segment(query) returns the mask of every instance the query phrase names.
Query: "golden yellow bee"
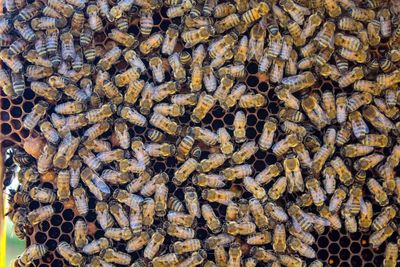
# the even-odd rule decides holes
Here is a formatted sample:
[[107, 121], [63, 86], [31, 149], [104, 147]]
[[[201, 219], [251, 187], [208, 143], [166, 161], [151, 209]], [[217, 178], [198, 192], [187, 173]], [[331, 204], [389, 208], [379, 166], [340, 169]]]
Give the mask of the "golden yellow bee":
[[150, 240], [150, 236], [148, 232], [146, 231], [144, 231], [142, 232], [136, 236], [135, 236], [130, 240], [127, 242], [126, 249], [127, 252], [132, 252], [140, 250], [148, 244]]
[[190, 48], [198, 44], [198, 43], [207, 41], [214, 33], [215, 31], [213, 27], [211, 26], [203, 26], [198, 29], [190, 30], [182, 32], [181, 37], [182, 39], [185, 43], [185, 48]]
[[194, 139], [197, 140], [201, 141], [206, 144], [206, 145], [211, 146], [215, 145], [218, 141], [218, 135], [212, 131], [208, 129], [199, 127], [192, 127], [191, 129], [190, 127], [189, 133], [193, 135]]
[[54, 214], [54, 210], [52, 206], [50, 205], [46, 205], [48, 206], [43, 206], [29, 212], [27, 216], [29, 222], [33, 225], [35, 225], [41, 222], [42, 221], [49, 219]]
[[273, 178], [278, 176], [283, 170], [283, 168], [281, 164], [279, 163], [274, 164], [270, 165], [260, 172], [255, 178], [256, 181], [260, 184], [265, 184], [270, 182]]
[[106, 52], [102, 58], [98, 63], [98, 67], [102, 70], [106, 71], [110, 69], [111, 68], [113, 64], [115, 64], [122, 54], [122, 53], [121, 49], [117, 46], [114, 47]]
[[151, 236], [145, 248], [144, 253], [144, 257], [148, 259], [153, 259], [159, 250], [161, 246], [164, 241], [165, 237], [166, 234], [164, 230], [160, 229], [157, 229]]
[[174, 265], [178, 264], [181, 260], [182, 259], [181, 256], [176, 253], [168, 253], [161, 256], [156, 257], [152, 260], [152, 264], [155, 266], [170, 265]]
[[64, 241], [62, 241], [58, 246], [57, 248], [57, 252], [68, 262], [73, 266], [80, 266], [83, 262], [83, 258], [82, 254], [79, 253], [75, 251], [75, 250], [71, 245]]
[[40, 259], [47, 253], [48, 249], [45, 245], [41, 244], [33, 244], [29, 246], [28, 246], [18, 258], [18, 265], [24, 266], [22, 265], [27, 265], [31, 264], [34, 260], [36, 260]]
[[382, 186], [376, 179], [372, 178], [368, 180], [367, 185], [368, 188], [373, 195], [375, 199], [378, 203], [379, 205], [384, 206], [388, 204], [388, 197]]
[[383, 266], [388, 267], [392, 267], [396, 266], [397, 262], [398, 254], [398, 245], [393, 243], [389, 243], [386, 245], [385, 254], [385, 258], [383, 262]]
[[126, 106], [119, 110], [119, 112], [120, 116], [124, 119], [131, 123], [131, 124], [136, 125], [143, 127], [147, 125], [147, 121], [146, 117], [141, 114], [137, 111], [132, 108]]
[[251, 193], [254, 197], [260, 200], [266, 199], [265, 198], [267, 193], [266, 193], [265, 189], [261, 186], [251, 177], [245, 177], [243, 180], [243, 184], [246, 190]]
[[109, 248], [108, 248], [101, 253], [103, 259], [108, 263], [112, 263], [124, 265], [129, 265], [131, 262], [131, 257], [129, 254], [125, 253]]
[[202, 191], [202, 198], [210, 202], [216, 202], [224, 205], [228, 205], [231, 200], [235, 197], [235, 193], [232, 192], [227, 190], [219, 189], [208, 189]]
[[34, 106], [32, 112], [27, 115], [24, 119], [23, 123], [25, 128], [29, 129], [30, 130], [34, 128], [38, 124], [40, 119], [45, 115], [48, 107], [48, 105], [46, 102], [42, 101], [40, 102]]
[[184, 190], [184, 199], [186, 207], [189, 213], [190, 214], [195, 217], [200, 218], [201, 216], [201, 211], [200, 207], [199, 200], [198, 196], [194, 187], [186, 187]]
[[392, 221], [389, 225], [379, 231], [373, 232], [369, 238], [369, 242], [372, 246], [373, 248], [377, 248], [389, 238], [394, 232], [397, 228], [398, 227]]

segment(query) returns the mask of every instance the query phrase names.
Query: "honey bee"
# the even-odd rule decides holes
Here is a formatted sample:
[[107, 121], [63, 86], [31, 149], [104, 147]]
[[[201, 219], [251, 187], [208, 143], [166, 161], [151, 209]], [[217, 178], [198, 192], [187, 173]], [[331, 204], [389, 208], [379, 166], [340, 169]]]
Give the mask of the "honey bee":
[[203, 26], [198, 29], [190, 30], [182, 32], [181, 37], [182, 39], [185, 43], [185, 48], [190, 48], [202, 42], [206, 41], [214, 34], [215, 30], [212, 26], [208, 25], [210, 26]]
[[229, 92], [233, 85], [234, 81], [226, 76], [224, 76], [221, 80], [221, 82], [217, 89], [216, 90], [213, 97], [221, 103], [222, 102], [225, 100]]
[[341, 206], [347, 195], [347, 189], [343, 187], [338, 187], [334, 192], [330, 200], [328, 210], [333, 214], [338, 212]]
[[203, 263], [207, 256], [206, 252], [204, 250], [201, 250], [194, 252], [187, 258], [181, 262], [177, 265], [178, 267], [193, 266], [197, 266]]
[[308, 179], [306, 182], [306, 187], [309, 191], [313, 200], [313, 201], [316, 206], [321, 206], [323, 205], [325, 200], [326, 200], [326, 196], [325, 193], [321, 187], [319, 181], [313, 178], [312, 179]]
[[305, 112], [306, 113], [313, 124], [320, 129], [325, 127], [330, 121], [325, 111], [321, 108], [317, 102], [316, 98], [312, 96], [308, 96], [308, 97], [302, 99], [301, 104], [302, 107]]
[[109, 248], [108, 248], [105, 250], [100, 254], [105, 261], [109, 263], [112, 263], [124, 265], [129, 265], [131, 261], [131, 257], [129, 254], [125, 253]]
[[58, 175], [57, 180], [57, 196], [59, 200], [64, 200], [70, 197], [70, 175], [69, 170], [61, 170]]
[[129, 65], [133, 68], [135, 68], [137, 69], [142, 73], [147, 70], [143, 62], [134, 50], [128, 50], [123, 54], [124, 58]]
[[313, 248], [312, 248], [308, 245], [304, 243], [299, 239], [295, 237], [289, 237], [288, 243], [289, 247], [295, 251], [297, 251], [300, 255], [305, 257], [308, 258], [316, 258], [316, 253]]
[[[150, 177], [146, 178], [142, 178], [142, 179], [146, 179], [147, 181], [140, 190], [140, 194], [146, 197], [153, 195], [155, 192], [157, 187], [161, 184], [165, 184], [168, 180], [168, 175], [165, 173], [162, 173], [155, 175], [151, 180]], [[134, 192], [138, 189], [135, 189], [131, 186], [129, 187], [130, 191]], [[146, 174], [142, 176], [145, 177], [150, 174]], [[139, 186], [137, 185], [136, 185], [137, 187]], [[130, 184], [133, 185], [135, 184]]]
[[155, 266], [159, 266], [166, 265], [171, 264], [169, 265], [174, 265], [178, 264], [181, 260], [181, 258], [178, 254], [174, 253], [168, 253], [161, 256], [156, 257], [152, 260], [152, 264]]
[[89, 200], [85, 191], [82, 187], [78, 187], [73, 190], [73, 195], [75, 203], [78, 213], [82, 216], [86, 215], [89, 209], [88, 205], [89, 201]]
[[377, 201], [379, 205], [384, 206], [388, 204], [388, 197], [382, 186], [378, 181], [373, 178], [370, 178], [367, 183], [368, 188], [373, 195], [375, 199], [376, 203]]
[[191, 129], [190, 127], [189, 133], [195, 138], [193, 139], [201, 141], [204, 143], [209, 146], [212, 146], [216, 144], [218, 140], [218, 135], [210, 130], [206, 129], [207, 128], [196, 127], [192, 127]]
[[369, 106], [364, 107], [362, 112], [365, 119], [367, 119], [375, 128], [380, 130], [382, 132], [388, 132], [396, 127], [395, 126], [384, 114], [382, 114], [378, 109], [378, 108], [372, 105], [367, 105]]
[[146, 117], [141, 114], [137, 111], [132, 108], [126, 106], [119, 110], [119, 112], [120, 116], [124, 119], [131, 123], [131, 124], [136, 125], [143, 127], [144, 127], [147, 125], [147, 121]]
[[383, 262], [383, 266], [388, 267], [396, 266], [398, 255], [398, 245], [393, 243], [389, 243], [386, 245], [385, 254], [385, 258]]
[[105, 234], [104, 235], [105, 237], [116, 241], [120, 241], [122, 240], [126, 241], [131, 239], [132, 237], [132, 232], [129, 227], [124, 227], [126, 228], [109, 228], [105, 230]]
[[26, 248], [18, 258], [17, 260], [18, 264], [16, 265], [21, 266], [25, 266], [30, 264], [34, 261], [40, 259], [48, 252], [48, 248], [45, 245], [41, 244], [32, 244]]
[[1, 77], [0, 85], [3, 89], [3, 91], [6, 95], [7, 96], [13, 99], [17, 97], [18, 97], [18, 95], [15, 91], [12, 84], [11, 78], [9, 74], [5, 69], [1, 68], [0, 71], [0, 79]]
[[202, 83], [204, 71], [203, 70], [200, 66], [196, 65], [192, 68], [192, 74], [190, 79], [190, 83], [189, 85], [191, 92], [196, 92], [200, 91], [202, 87]]
[[214, 154], [210, 154], [208, 157], [208, 159], [203, 159], [199, 164], [197, 167], [197, 171], [204, 173], [204, 172], [208, 172], [219, 167], [220, 166], [226, 161], [227, 157], [223, 154], [216, 153]]
[[221, 152], [225, 155], [231, 155], [234, 149], [233, 145], [231, 141], [231, 137], [227, 130], [224, 128], [220, 128], [217, 133], [218, 137], [218, 143], [220, 144], [220, 148]]
[[365, 63], [367, 60], [367, 53], [363, 50], [361, 49], [357, 51], [353, 51], [343, 48], [338, 48], [340, 49], [336, 50], [339, 55], [345, 59], [359, 63]]
[[168, 61], [172, 69], [172, 73], [174, 77], [174, 79], [180, 83], [182, 83], [186, 81], [186, 72], [181, 62], [180, 62], [178, 53], [174, 53], [168, 57]]
[[[108, 164], [114, 161], [120, 161], [124, 159], [125, 155], [124, 151], [121, 149], [114, 149], [116, 150], [112, 150], [98, 153], [96, 156], [96, 158], [100, 161], [105, 164]], [[104, 177], [106, 176], [105, 174]]]
[[256, 181], [260, 184], [266, 184], [270, 182], [274, 178], [278, 176], [283, 170], [283, 168], [281, 164], [280, 163], [277, 163], [270, 165], [260, 172], [255, 178]]
[[174, 175], [173, 182], [178, 185], [183, 183], [183, 182], [187, 180], [187, 179], [196, 169], [198, 165], [198, 163], [194, 158], [190, 158], [184, 162], [177, 170]]
[[278, 260], [278, 259], [274, 252], [269, 250], [265, 250], [264, 248], [255, 246], [250, 251], [253, 256], [254, 257], [255, 257], [257, 261], [262, 262], [277, 262]]
[[177, 149], [176, 157], [178, 161], [185, 161], [187, 158], [193, 146], [195, 141], [193, 137], [189, 135], [187, 135], [182, 139], [180, 140], [178, 144]]
[[190, 214], [194, 217], [200, 218], [201, 216], [201, 210], [198, 197], [194, 187], [186, 187], [184, 190], [184, 198], [186, 207], [189, 213]]
[[263, 229], [267, 228], [269, 224], [269, 220], [267, 216], [264, 213], [263, 207], [262, 206], [259, 200], [255, 198], [251, 198], [253, 199], [250, 199], [249, 204], [250, 213], [252, 214], [255, 223], [259, 229]]
[[92, 169], [86, 168], [81, 172], [81, 178], [82, 180], [89, 189], [92, 194], [99, 200], [102, 201], [102, 200], [107, 198], [110, 194], [110, 190], [109, 186], [105, 183], [103, 179], [102, 179], [95, 173], [94, 173]]
[[15, 209], [12, 214], [11, 221], [12, 221], [14, 226], [13, 227], [14, 232], [17, 238], [21, 240], [25, 238], [26, 234], [25, 226], [28, 224], [27, 215], [27, 209], [25, 208], [20, 207], [16, 209]]
[[43, 149], [42, 152], [37, 161], [37, 169], [38, 173], [42, 174], [47, 172], [52, 166], [53, 158], [57, 151], [56, 152], [56, 147], [53, 146], [49, 144], [46, 144]]
[[159, 102], [166, 98], [169, 95], [173, 94], [177, 91], [178, 91], [180, 87], [178, 83], [170, 81], [159, 85], [155, 87], [154, 88], [153, 97], [152, 95], [152, 100]]
[[166, 13], [169, 18], [181, 17], [182, 16], [186, 13], [190, 11], [193, 6], [192, 2], [188, 0], [184, 0], [183, 2], [178, 5], [170, 7], [168, 9]]
[[157, 229], [151, 236], [144, 250], [144, 257], [151, 260], [152, 259], [153, 259], [158, 252], [160, 248], [164, 241], [165, 237], [166, 234], [164, 230], [161, 229]]
[[172, 54], [175, 47], [176, 46], [179, 34], [179, 30], [177, 25], [175, 24], [170, 24], [166, 32], [165, 37], [163, 40], [161, 51], [164, 54], [170, 55]]
[[101, 70], [106, 71], [110, 69], [116, 62], [120, 57], [122, 53], [121, 49], [117, 46], [115, 46], [104, 54], [104, 55], [100, 60], [97, 65]]
[[90, 27], [93, 31], [98, 32], [102, 30], [103, 26], [103, 25], [102, 21], [99, 15], [99, 7], [95, 5], [89, 5], [86, 10], [86, 11], [88, 18], [88, 23]]
[[356, 81], [361, 79], [365, 76], [364, 75], [362, 68], [358, 67], [355, 67], [355, 68], [341, 77], [338, 81], [340, 87], [343, 88], [348, 86], [352, 84]]
[[154, 198], [155, 212], [156, 216], [162, 217], [166, 215], [167, 205], [168, 192], [168, 188], [163, 184], [161, 184], [157, 189], [155, 193]]
[[64, 241], [58, 244], [57, 251], [67, 262], [73, 266], [80, 266], [83, 262], [83, 257], [80, 253], [76, 252], [74, 248], [71, 245]]
[[271, 118], [272, 119], [267, 119], [265, 123], [264, 124], [262, 135], [261, 134], [259, 141], [258, 139], [258, 144], [261, 150], [265, 151], [272, 147], [273, 140], [274, 136], [277, 129], [277, 122], [275, 119]]
[[389, 207], [385, 207], [381, 213], [372, 221], [372, 228], [374, 231], [378, 231], [382, 229], [387, 226], [390, 221], [393, 220], [396, 215], [397, 212], [396, 207], [392, 206], [387, 206]]
[[215, 202], [219, 203], [223, 205], [228, 205], [233, 198], [235, 197], [235, 193], [232, 192], [227, 190], [219, 189], [207, 189], [202, 191], [202, 198], [210, 202]]
[[55, 145], [59, 143], [60, 139], [60, 137], [58, 133], [53, 127], [51, 123], [47, 121], [44, 121], [40, 123], [40, 129], [47, 141]]
[[368, 126], [367, 126], [360, 113], [361, 112], [356, 111], [349, 114], [349, 118], [353, 132], [356, 137], [356, 138], [361, 139], [365, 137], [369, 132]]
[[[30, 43], [35, 41], [36, 37], [36, 36], [33, 30], [29, 24], [16, 20], [13, 24], [14, 28], [19, 34], [21, 37]], [[6, 42], [8, 42], [7, 39]], [[8, 43], [11, 44], [11, 43], [12, 42]]]
[[360, 204], [360, 214], [358, 223], [361, 231], [368, 231], [372, 223], [373, 210], [371, 202], [367, 201], [361, 201]]
[[239, 150], [232, 154], [232, 161], [236, 164], [241, 164], [243, 163], [257, 152], [258, 148], [254, 140], [250, 142], [244, 143]]
[[241, 17], [237, 14], [231, 14], [215, 22], [215, 32], [219, 34], [221, 34], [227, 31], [228, 30], [233, 28], [237, 26], [241, 23], [240, 18]]
[[289, 226], [288, 230], [291, 235], [296, 238], [297, 238], [307, 245], [312, 245], [315, 241], [315, 237], [314, 239], [313, 235], [308, 232], [303, 231], [300, 225], [296, 220], [292, 220], [292, 222]]
[[165, 78], [165, 73], [164, 75], [162, 61], [160, 57], [152, 57], [149, 61], [149, 65], [152, 71], [153, 76], [155, 81], [159, 83], [161, 83], [163, 82]]
[[97, 219], [102, 229], [105, 230], [108, 228], [110, 228], [114, 223], [114, 221], [109, 212], [109, 207], [107, 203], [103, 202], [97, 202], [96, 205], [95, 212], [96, 210]]
[[266, 104], [266, 100], [264, 96], [260, 94], [248, 94], [240, 96], [239, 101], [239, 107], [244, 108], [258, 108], [263, 106]]
[[391, 236], [397, 228], [397, 226], [392, 222], [393, 223], [389, 223], [389, 225], [379, 231], [373, 232], [369, 238], [369, 242], [372, 246], [373, 248], [377, 248]]
[[31, 113], [30, 113], [24, 118], [23, 122], [23, 126], [28, 129], [31, 130], [36, 127], [39, 122], [44, 116], [46, 113], [47, 109], [49, 106], [46, 102], [42, 101], [39, 101], [33, 108]]
[[[207, 92], [214, 92], [217, 88], [217, 79], [215, 76], [213, 68], [210, 66], [204, 66], [203, 68], [202, 66], [203, 78], [203, 82]], [[194, 65], [196, 66], [192, 68], [192, 73], [198, 66], [199, 65]]]
[[228, 255], [223, 246], [216, 246], [214, 250], [215, 260], [219, 267], [220, 266], [227, 266], [228, 259]]
[[231, 235], [247, 235], [254, 234], [256, 230], [256, 226], [253, 222], [249, 222], [245, 221], [241, 222], [229, 221], [231, 222], [227, 222], [225, 226], [226, 230], [227, 233]]
[[245, 177], [243, 180], [243, 184], [246, 190], [250, 192], [256, 198], [260, 200], [264, 200], [266, 196], [266, 192], [263, 187], [258, 184], [253, 178], [249, 177]]
[[[139, 234], [135, 236], [130, 240], [127, 243], [126, 247], [126, 251], [129, 253], [140, 250], [148, 244], [150, 240], [150, 236], [148, 232], [146, 231], [144, 231]], [[158, 250], [159, 249], [157, 249], [156, 254]]]
[[110, 33], [108, 35], [109, 38], [124, 46], [128, 48], [137, 46], [138, 44], [138, 42], [135, 37], [127, 33], [120, 31], [116, 29], [112, 29]]
[[384, 159], [384, 156], [380, 154], [376, 153], [374, 153], [367, 156], [365, 156], [357, 160], [354, 164], [354, 166], [356, 169], [363, 170], [365, 171], [373, 168], [380, 162]]
[[295, 204], [291, 204], [288, 209], [288, 214], [293, 218], [297, 220], [301, 227], [304, 231], [309, 231], [312, 226], [312, 222], [313, 220], [314, 219], [310, 218], [310, 215], [304, 212], [300, 207]]
[[276, 200], [280, 198], [286, 190], [287, 184], [287, 179], [284, 175], [283, 177], [278, 178], [269, 190], [268, 193], [268, 195], [271, 199]]
[[167, 215], [168, 221], [177, 225], [185, 226], [186, 227], [190, 227], [193, 225], [194, 221], [194, 216], [180, 212], [176, 211], [169, 211]]
[[87, 234], [87, 225], [85, 221], [80, 219], [78, 220], [77, 220], [74, 226], [74, 243], [77, 248], [83, 248], [88, 243]]
[[252, 60], [250, 59], [255, 58], [257, 62], [260, 62], [263, 53], [264, 47], [264, 42], [266, 33], [262, 28], [259, 23], [258, 23], [251, 28], [250, 32], [249, 47], [249, 51], [247, 57], [248, 60]]
[[128, 216], [124, 209], [123, 209], [122, 205], [116, 202], [110, 202], [109, 212], [111, 213], [121, 228], [125, 228], [129, 226], [129, 221]]
[[274, 229], [273, 232], [272, 244], [274, 252], [283, 253], [286, 249], [286, 233], [285, 226], [282, 224], [277, 224]]
[[241, 179], [247, 176], [251, 176], [253, 172], [251, 165], [247, 164], [243, 164], [241, 165], [237, 165], [233, 167], [230, 167], [226, 168], [221, 172], [226, 180], [230, 181], [238, 179]]
[[230, 235], [226, 233], [222, 233], [220, 234], [208, 237], [205, 242], [205, 247], [210, 250], [214, 250], [219, 246], [226, 246], [234, 242], [235, 238], [235, 237]]

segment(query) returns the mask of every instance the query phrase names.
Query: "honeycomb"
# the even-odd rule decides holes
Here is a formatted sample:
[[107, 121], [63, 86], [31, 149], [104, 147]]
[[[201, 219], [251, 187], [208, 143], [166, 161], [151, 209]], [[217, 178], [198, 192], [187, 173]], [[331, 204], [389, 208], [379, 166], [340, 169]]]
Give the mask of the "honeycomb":
[[[380, 266], [383, 260], [386, 242], [397, 242], [394, 235], [377, 249], [373, 249], [367, 241], [371, 232], [358, 232], [350, 234], [343, 230], [338, 231], [326, 228], [325, 232], [320, 235], [313, 234], [317, 241], [312, 247], [317, 251], [318, 259], [328, 266], [361, 266], [365, 267]], [[80, 217], [72, 200], [62, 203], [57, 201], [52, 204], [55, 213], [50, 220], [42, 222], [32, 228], [27, 229], [26, 247], [34, 243], [45, 244], [50, 251], [42, 259], [34, 261], [31, 266], [42, 267], [50, 267], [69, 266], [69, 264], [56, 250], [58, 244], [63, 241], [70, 243], [73, 239], [73, 225]], [[29, 81], [23, 96], [11, 100], [1, 91], [0, 97], [1, 131], [0, 141], [3, 153], [9, 148], [15, 146], [22, 147], [27, 140], [38, 136], [38, 128], [30, 131], [22, 127], [22, 120], [26, 114], [30, 113], [34, 105], [43, 98], [37, 96], [29, 87]], [[258, 140], [262, 132], [265, 119], [271, 116], [276, 117], [281, 105], [274, 92], [274, 85], [269, 83], [268, 75], [258, 73], [256, 62], [246, 62], [247, 73], [243, 81], [248, 87], [250, 92], [259, 93], [265, 96], [268, 102], [267, 107], [258, 109], [252, 108], [244, 110], [247, 121], [246, 137], [250, 140]], [[217, 103], [201, 122], [200, 126], [205, 127], [214, 131], [222, 127], [232, 128], [234, 117], [238, 107], [225, 111]], [[267, 166], [279, 161], [273, 153], [260, 150], [247, 161], [255, 170], [254, 177]], [[97, 239], [103, 236], [104, 232], [96, 222], [95, 205], [96, 199], [89, 194], [89, 211], [85, 218], [88, 223], [89, 239]], [[166, 14], [167, 7], [163, 7], [153, 14], [154, 26], [151, 33], [160, 32], [165, 33], [170, 23], [177, 23], [177, 19], [170, 19]], [[157, 159], [153, 161], [149, 167], [157, 173], [165, 171], [171, 178], [176, 170], [177, 161], [173, 156], [163, 160]], [[349, 92], [349, 87], [342, 89], [333, 81], [319, 77], [311, 91], [322, 92], [326, 90], [331, 90], [336, 94], [340, 92]], [[100, 52], [106, 50], [114, 44], [106, 35], [109, 21], [102, 32], [96, 33], [94, 38], [96, 46]], [[196, 227], [197, 237], [202, 240], [206, 239], [212, 233], [206, 226], [204, 219], [199, 219]], [[385, 55], [390, 46], [383, 42], [372, 51], [373, 58], [380, 59]], [[228, 187], [240, 192], [242, 198], [250, 199], [252, 195], [243, 189], [240, 181], [228, 183]], [[109, 70], [110, 75], [122, 73], [129, 65], [122, 59]], [[135, 126], [129, 129], [131, 136], [147, 139], [146, 134], [147, 128]], [[183, 187], [178, 187], [170, 181], [166, 184], [170, 192], [179, 199], [183, 199]], [[138, 17], [132, 17], [128, 32], [136, 36], [139, 32]], [[222, 219], [226, 211], [226, 206], [213, 203], [209, 203]], [[182, 116], [177, 118], [181, 125], [195, 126], [190, 120], [190, 114], [186, 113]], [[29, 205], [29, 211], [45, 205], [33, 200]], [[156, 229], [164, 223], [156, 217], [152, 228]], [[41, 184], [45, 188], [55, 189], [55, 184], [48, 182]], [[172, 238], [168, 238], [163, 245], [167, 248], [176, 240]], [[114, 247], [124, 250], [123, 242], [114, 242]], [[202, 148], [201, 158], [206, 158], [210, 152]], [[138, 259], [141, 253], [131, 253], [132, 260]], [[278, 131], [277, 141], [285, 136], [283, 132]], [[165, 82], [171, 80], [171, 75], [167, 70]], [[208, 252], [208, 260], [214, 260], [213, 252]], [[183, 47], [182, 43], [178, 43], [176, 51], [181, 51]], [[380, 207], [374, 205], [374, 214], [378, 213]], [[289, 196], [283, 200], [288, 202], [294, 200]], [[249, 250], [244, 250], [244, 257], [249, 255]], [[386, 157], [391, 151], [382, 150]], [[192, 182], [188, 180], [184, 185], [190, 186]], [[197, 187], [197, 194], [201, 196], [201, 190]], [[265, 248], [273, 248], [268, 243]], [[245, 248], [245, 242], [239, 240]], [[200, 204], [206, 203], [200, 199]], [[265, 188], [269, 189], [270, 185]]]

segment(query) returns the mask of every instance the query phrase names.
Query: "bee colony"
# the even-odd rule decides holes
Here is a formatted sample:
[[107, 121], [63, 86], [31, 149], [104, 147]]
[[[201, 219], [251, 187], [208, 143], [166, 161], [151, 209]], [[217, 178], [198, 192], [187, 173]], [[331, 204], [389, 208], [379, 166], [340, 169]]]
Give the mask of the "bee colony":
[[15, 236], [28, 241], [26, 249], [15, 262], [15, 266], [55, 267], [60, 266], [247, 266], [396, 266], [398, 257], [398, 213], [400, 197], [400, 178], [396, 177], [400, 156], [399, 85], [400, 81], [400, 3], [395, 0], [282, 0], [278, 1], [158, 0], [34, 0], [5, 0], [0, 25], [1, 140], [4, 148], [11, 147], [5, 161], [5, 185], [17, 178], [21, 185], [9, 196], [10, 208], [8, 215], [14, 223]]

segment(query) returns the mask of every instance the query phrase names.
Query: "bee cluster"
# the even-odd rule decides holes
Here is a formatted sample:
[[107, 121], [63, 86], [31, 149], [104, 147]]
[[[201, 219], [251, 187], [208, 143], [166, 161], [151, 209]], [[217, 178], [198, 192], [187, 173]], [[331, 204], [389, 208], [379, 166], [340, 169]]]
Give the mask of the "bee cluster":
[[[367, 262], [363, 266], [396, 266], [398, 255], [398, 206], [400, 199], [400, 178], [396, 177], [400, 156], [399, 87], [400, 79], [400, 4], [396, 1], [327, 0], [233, 1], [203, 0], [121, 0], [117, 3], [110, 0], [52, 0], [44, 1], [4, 0], [6, 13], [0, 17], [2, 111], [2, 119], [14, 114], [11, 105], [30, 98], [35, 103], [23, 108], [27, 113], [21, 121], [11, 120], [12, 127], [21, 129], [21, 136], [11, 133], [11, 126], [1, 127], [2, 134], [14, 138], [35, 137], [23, 143], [25, 150], [15, 147], [6, 162], [6, 179], [16, 176], [21, 184], [10, 198], [10, 217], [14, 223], [14, 232], [19, 239], [30, 237], [25, 251], [15, 262], [15, 266], [249, 266], [352, 266]], [[364, 255], [356, 261], [344, 255], [329, 257], [317, 246], [327, 233], [339, 232], [368, 237], [363, 251], [373, 248], [379, 257]]]

